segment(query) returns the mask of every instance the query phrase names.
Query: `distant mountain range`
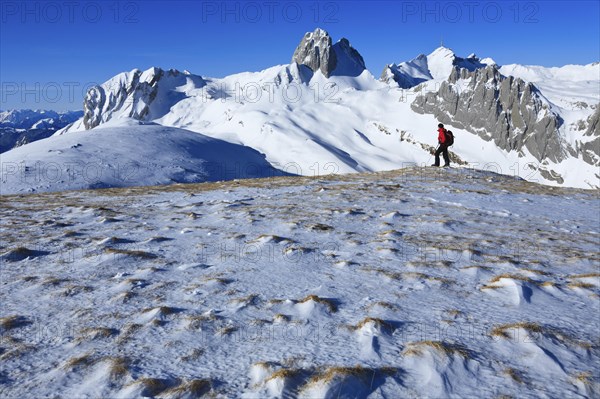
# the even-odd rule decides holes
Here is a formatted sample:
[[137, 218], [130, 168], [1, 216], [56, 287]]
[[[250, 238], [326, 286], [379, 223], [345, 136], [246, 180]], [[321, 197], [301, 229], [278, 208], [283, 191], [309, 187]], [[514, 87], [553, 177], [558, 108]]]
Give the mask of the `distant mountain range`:
[[83, 111], [77, 111], [59, 112], [44, 110], [33, 110], [25, 109], [23, 110], [16, 110], [0, 111], [0, 152], [4, 152], [16, 147], [51, 136], [57, 131], [69, 125], [83, 116]]
[[[437, 144], [436, 126], [440, 121], [455, 133], [456, 141], [450, 152], [455, 164], [513, 174], [545, 184], [587, 188], [600, 188], [600, 64], [570, 65], [561, 68], [515, 65], [498, 66], [492, 58], [459, 57], [450, 49], [442, 47], [408, 61], [386, 65], [379, 80], [367, 70], [362, 56], [345, 37], [336, 42], [321, 28], [302, 37], [289, 64], [275, 66], [262, 71], [237, 74], [218, 79], [170, 69], [153, 68], [122, 73], [89, 90], [84, 101], [82, 117], [46, 140], [53, 141], [62, 135], [78, 135], [112, 121], [132, 120], [188, 130], [244, 147], [249, 147], [263, 154], [270, 165], [282, 172], [306, 175], [388, 170], [414, 163], [431, 164], [430, 150]], [[18, 161], [23, 154], [3, 153], [3, 160]], [[14, 183], [13, 191], [43, 189]], [[105, 160], [110, 163], [112, 143], [104, 147]], [[140, 164], [149, 163], [148, 159], [140, 159]], [[61, 162], [58, 152], [54, 160]]]

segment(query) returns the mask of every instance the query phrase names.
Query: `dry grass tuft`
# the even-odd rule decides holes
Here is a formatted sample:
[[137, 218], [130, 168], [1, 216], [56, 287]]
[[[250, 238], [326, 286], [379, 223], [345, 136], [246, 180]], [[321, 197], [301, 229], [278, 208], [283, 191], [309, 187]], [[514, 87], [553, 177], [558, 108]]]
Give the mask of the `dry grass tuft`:
[[509, 339], [512, 337], [507, 330], [522, 329], [530, 333], [534, 333], [539, 334], [545, 331], [544, 327], [536, 323], [528, 322], [520, 322], [516, 323], [512, 323], [500, 325], [495, 327], [490, 331], [490, 335]]
[[238, 330], [238, 328], [234, 326], [227, 326], [220, 328], [217, 333], [219, 335], [224, 336], [229, 335], [233, 333]]
[[326, 231], [330, 231], [334, 229], [332, 226], [320, 223], [316, 223], [309, 226], [308, 225], [309, 230], [314, 231], [319, 231], [323, 232]]
[[0, 327], [5, 331], [6, 331], [22, 327], [31, 324], [29, 320], [23, 316], [17, 315], [14, 315], [0, 318]]
[[372, 308], [377, 306], [380, 307], [391, 310], [397, 310], [398, 308], [398, 306], [392, 303], [384, 301], [378, 301], [374, 303], [373, 303], [368, 306], [368, 308]]
[[518, 383], [521, 384], [525, 382], [524, 378], [523, 373], [513, 368], [506, 368], [503, 372], [513, 380]]
[[435, 350], [448, 356], [455, 355], [459, 355], [466, 359], [470, 357], [469, 351], [462, 345], [439, 341], [426, 340], [422, 341], [419, 341], [408, 343], [402, 353], [404, 356], [420, 356], [427, 347]]
[[463, 314], [463, 312], [457, 309], [451, 309], [447, 311], [447, 314], [453, 317], [457, 317]]
[[368, 368], [359, 365], [351, 367], [341, 367], [339, 366], [329, 367], [316, 373], [307, 383], [308, 386], [318, 383], [328, 383], [337, 378], [343, 378], [353, 377], [361, 380], [365, 383], [370, 384], [376, 374], [381, 374], [387, 376], [392, 376], [398, 373], [398, 369], [394, 367]]
[[112, 248], [105, 248], [103, 251], [110, 254], [130, 256], [142, 259], [155, 259], [159, 256], [145, 251], [135, 250], [128, 250]]
[[354, 326], [350, 326], [352, 330], [358, 330], [362, 328], [369, 323], [371, 323], [382, 330], [391, 333], [394, 329], [393, 325], [386, 321], [378, 318], [368, 317], [366, 317]]
[[93, 356], [93, 354], [89, 353], [81, 356], [75, 357], [70, 359], [63, 365], [63, 369], [69, 370], [80, 367], [85, 367], [90, 366], [96, 363], [97, 361]]
[[188, 381], [184, 381], [177, 386], [170, 389], [166, 390], [160, 394], [160, 397], [172, 397], [176, 398], [185, 397], [199, 398], [211, 392], [212, 390], [212, 385], [211, 380], [207, 379], [193, 379]]
[[109, 362], [109, 374], [112, 379], [121, 379], [125, 377], [129, 374], [129, 368], [131, 364], [131, 360], [126, 357], [107, 357], [102, 360]]
[[491, 284], [498, 282], [502, 279], [509, 279], [518, 280], [533, 284], [536, 284], [537, 282], [528, 277], [516, 274], [506, 273], [504, 274], [498, 275], [493, 277], [489, 282]]
[[118, 334], [118, 330], [112, 328], [102, 327], [91, 327], [89, 328], [85, 328], [80, 331], [81, 335], [80, 340], [87, 339], [91, 339], [93, 340], [101, 338], [109, 338], [117, 334]]
[[216, 282], [216, 283], [225, 285], [229, 284], [233, 282], [233, 280], [224, 278], [216, 277], [208, 277], [203, 279], [203, 281], [207, 283], [212, 282]]
[[142, 310], [142, 313], [147, 313], [153, 311], [157, 311], [158, 315], [165, 316], [177, 313], [179, 312], [179, 309], [173, 307], [165, 306], [158, 306], [160, 307], [147, 308]]
[[567, 285], [567, 287], [572, 288], [591, 289], [597, 288], [596, 287], [596, 285], [590, 283], [577, 281], [578, 282], [569, 282]]
[[308, 296], [297, 302], [300, 303], [304, 303], [309, 301], [313, 301], [317, 303], [321, 304], [327, 307], [329, 311], [333, 313], [337, 312], [337, 306], [335, 302], [333, 300], [325, 298], [318, 297], [317, 295], [308, 295]]
[[305, 370], [301, 369], [295, 369], [290, 368], [286, 369], [281, 369], [277, 370], [270, 375], [265, 381], [266, 382], [276, 379], [287, 379], [294, 378], [301, 375], [305, 373]]
[[194, 348], [191, 352], [181, 357], [181, 361], [186, 362], [188, 362], [196, 360], [202, 356], [205, 352], [204, 349], [200, 348]]
[[287, 315], [283, 315], [285, 314], [278, 313], [273, 317], [273, 321], [281, 323], [290, 321], [290, 317]]
[[592, 383], [593, 376], [591, 372], [584, 371], [586, 372], [579, 372], [573, 375], [572, 378], [577, 381], [583, 383], [584, 385], [588, 385], [592, 384]]
[[60, 278], [48, 277], [41, 282], [42, 285], [47, 286], [57, 286], [70, 281], [69, 279], [64, 278]]
[[137, 380], [128, 385], [141, 385], [143, 388], [141, 395], [145, 397], [153, 397], [157, 395], [166, 390], [169, 386], [166, 380], [161, 379], [144, 377]]
[[494, 327], [490, 332], [490, 336], [495, 336], [507, 339], [511, 339], [517, 336], [515, 334], [511, 335], [510, 330], [522, 329], [528, 332], [534, 339], [536, 335], [544, 334], [543, 335], [559, 341], [565, 344], [573, 345], [588, 350], [594, 347], [593, 343], [578, 339], [557, 328], [549, 326], [542, 326], [536, 323], [528, 322], [520, 322], [518, 323], [514, 323], [506, 324]]
[[143, 327], [141, 324], [133, 323], [134, 324], [129, 324], [125, 325], [117, 341], [118, 343], [122, 343], [126, 342], [133, 337], [133, 335]]
[[576, 278], [589, 278], [600, 277], [600, 273], [584, 273], [586, 274], [581, 274], [571, 275], [567, 277], [571, 279]]

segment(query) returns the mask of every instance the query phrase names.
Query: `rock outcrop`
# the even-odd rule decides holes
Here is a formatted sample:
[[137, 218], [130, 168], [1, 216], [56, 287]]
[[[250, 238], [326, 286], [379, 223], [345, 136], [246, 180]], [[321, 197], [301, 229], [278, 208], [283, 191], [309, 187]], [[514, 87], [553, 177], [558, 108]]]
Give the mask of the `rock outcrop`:
[[600, 104], [597, 104], [595, 112], [586, 120], [587, 128], [584, 137], [591, 137], [590, 141], [577, 141], [576, 146], [577, 153], [581, 156], [584, 161], [595, 166], [600, 166]]
[[333, 44], [332, 39], [326, 31], [319, 28], [312, 32], [307, 32], [294, 52], [292, 59], [292, 63], [307, 67], [315, 74], [318, 70], [327, 78], [334, 75], [345, 76], [357, 76], [366, 69], [364, 60], [357, 50], [352, 47], [346, 38], [340, 39], [337, 43]]
[[545, 160], [559, 162], [565, 159], [569, 151], [574, 151], [562, 140], [558, 130], [563, 122], [561, 117], [550, 109], [550, 106], [534, 85], [518, 78], [502, 76], [494, 64], [474, 71], [455, 67], [447, 81], [442, 82], [438, 90], [427, 92], [420, 86], [414, 90], [423, 89], [410, 106], [415, 112], [435, 115], [440, 122], [464, 129], [476, 134], [488, 141], [492, 140], [499, 147], [508, 151], [517, 151], [522, 153], [525, 149], [541, 162]]

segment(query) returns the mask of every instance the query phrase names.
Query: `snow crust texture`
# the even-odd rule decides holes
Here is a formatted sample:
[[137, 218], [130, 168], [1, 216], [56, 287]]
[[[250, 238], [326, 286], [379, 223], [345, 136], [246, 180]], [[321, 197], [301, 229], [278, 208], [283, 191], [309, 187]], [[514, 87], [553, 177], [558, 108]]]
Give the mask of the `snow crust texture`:
[[600, 390], [597, 366], [600, 359], [599, 203], [594, 192], [544, 186], [485, 171], [418, 169], [315, 178], [287, 177], [195, 184], [39, 194], [3, 197], [1, 234], [0, 397], [246, 397], [335, 398], [422, 397], [598, 397]]

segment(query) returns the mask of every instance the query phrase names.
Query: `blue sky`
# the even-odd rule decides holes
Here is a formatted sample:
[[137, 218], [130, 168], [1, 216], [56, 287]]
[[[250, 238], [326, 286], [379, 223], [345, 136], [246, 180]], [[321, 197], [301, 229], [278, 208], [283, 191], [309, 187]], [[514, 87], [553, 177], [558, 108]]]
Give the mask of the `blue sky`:
[[452, 1], [448, 2], [396, 1], [177, 1], [111, 1], [2, 1], [0, 5], [0, 53], [1, 109], [14, 108], [80, 109], [84, 88], [93, 83], [101, 83], [120, 72], [136, 68], [143, 69], [155, 66], [188, 70], [201, 75], [219, 77], [238, 72], [261, 70], [274, 65], [288, 63], [303, 34], [317, 27], [327, 30], [336, 41], [345, 36], [363, 56], [370, 71], [378, 77], [386, 63], [409, 60], [421, 53], [429, 53], [440, 45], [441, 39], [459, 55], [466, 56], [473, 52], [482, 57], [490, 56], [500, 64], [512, 63], [559, 66], [571, 63], [584, 64], [600, 61], [600, 9], [598, 1]]

